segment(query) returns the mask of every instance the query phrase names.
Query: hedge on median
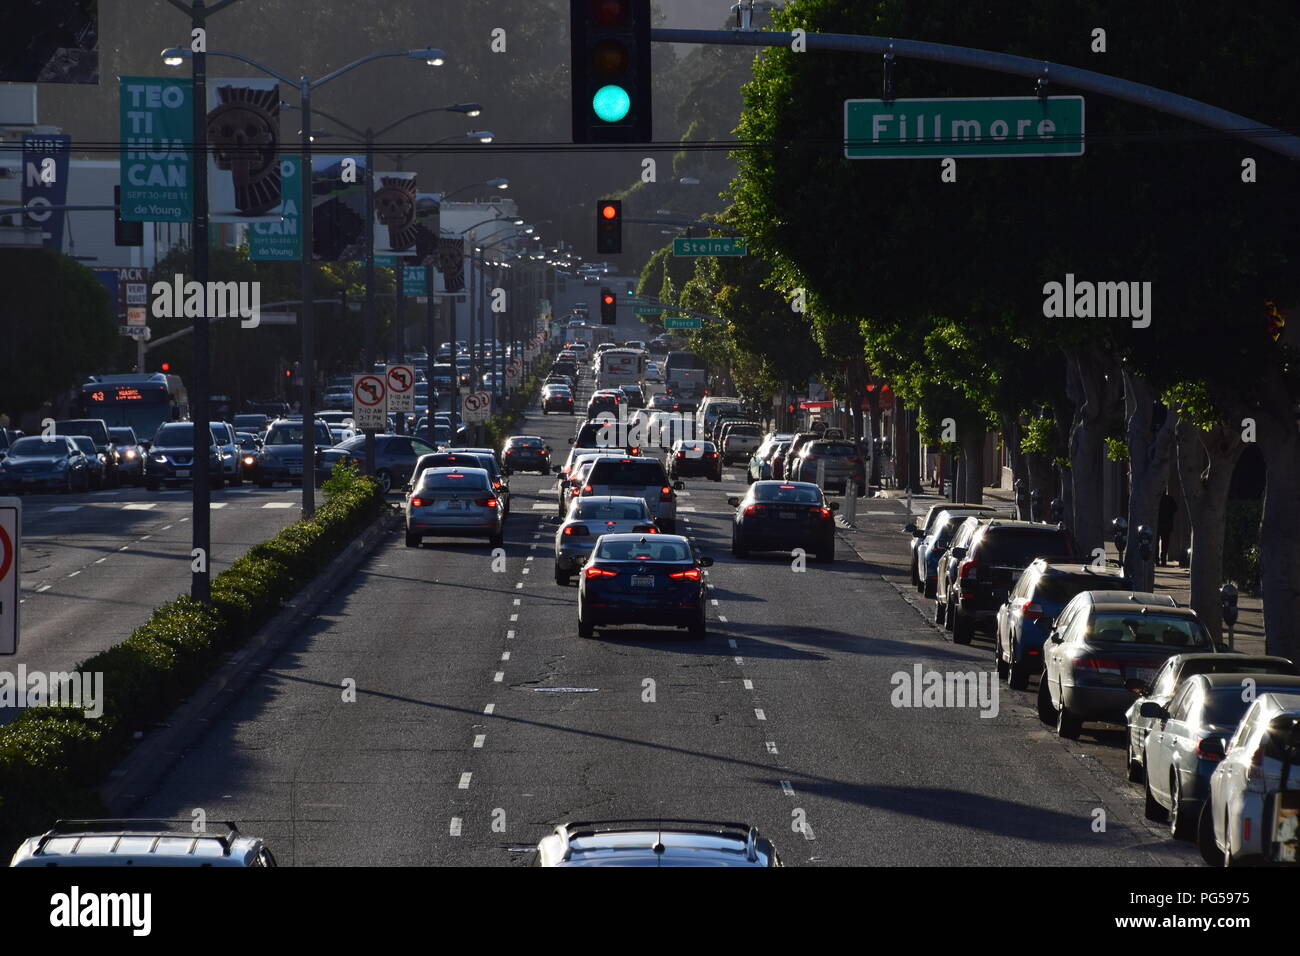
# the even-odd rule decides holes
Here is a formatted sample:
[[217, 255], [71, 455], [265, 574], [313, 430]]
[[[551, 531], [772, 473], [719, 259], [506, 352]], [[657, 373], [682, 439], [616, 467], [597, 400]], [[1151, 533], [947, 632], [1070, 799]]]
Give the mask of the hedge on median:
[[225, 653], [241, 645], [291, 597], [332, 561], [347, 543], [384, 512], [386, 506], [378, 485], [344, 462], [323, 485], [325, 500], [312, 519], [291, 524], [271, 539], [255, 546], [212, 580], [209, 606], [182, 596], [159, 607], [126, 640], [79, 664], [78, 672], [103, 674], [103, 714], [93, 719], [72, 708], [35, 708], [23, 710], [11, 724], [0, 728], [0, 866], [24, 838], [46, 830], [56, 818], [96, 816], [104, 812], [96, 790], [103, 778], [121, 759], [137, 732], [144, 732], [168, 714], [218, 668]]

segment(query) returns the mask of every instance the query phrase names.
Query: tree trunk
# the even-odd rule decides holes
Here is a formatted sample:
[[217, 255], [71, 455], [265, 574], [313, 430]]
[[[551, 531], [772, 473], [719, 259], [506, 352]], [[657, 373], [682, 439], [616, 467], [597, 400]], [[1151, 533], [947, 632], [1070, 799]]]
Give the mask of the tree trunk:
[[1091, 351], [1071, 349], [1066, 352], [1067, 376], [1067, 392], [1075, 407], [1069, 438], [1070, 475], [1072, 484], [1072, 518], [1071, 529], [1085, 558], [1104, 545], [1103, 490], [1103, 455], [1109, 388], [1105, 377], [1107, 362]]
[[[1130, 492], [1128, 506], [1129, 538], [1130, 545], [1125, 554], [1125, 571], [1132, 581], [1135, 591], [1153, 590], [1158, 547], [1157, 518], [1162, 494], [1168, 483], [1172, 444], [1177, 418], [1176, 410], [1168, 409], [1164, 421], [1156, 433], [1152, 436], [1152, 422], [1156, 399], [1148, 382], [1126, 367], [1123, 374], [1129, 459]], [[1149, 526], [1153, 536], [1151, 560], [1143, 560], [1137, 546], [1137, 530], [1142, 525]]]
[[983, 475], [983, 455], [987, 431], [980, 429], [969, 428], [963, 430], [963, 437], [961, 443], [963, 482], [961, 500], [973, 504], [982, 504], [982, 493], [984, 484]]
[[1260, 535], [1260, 563], [1267, 652], [1295, 659], [1300, 653], [1300, 636], [1297, 632], [1297, 623], [1300, 619], [1300, 434], [1297, 430], [1292, 403], [1279, 368], [1274, 366], [1266, 370], [1263, 384], [1264, 402], [1253, 413], [1257, 423], [1259, 445], [1266, 464], [1266, 479]]
[[1030, 520], [1030, 491], [1032, 483], [1026, 458], [1021, 452], [1023, 433], [1019, 415], [1014, 413], [1001, 413], [999, 417], [1008, 460], [1013, 473], [1013, 496], [1016, 480], [1022, 483], [1022, 494], [1014, 497], [1017, 517], [1021, 520]]
[[1192, 607], [1216, 640], [1223, 640], [1219, 589], [1222, 582], [1226, 505], [1233, 471], [1244, 449], [1239, 430], [1222, 421], [1209, 431], [1198, 430], [1185, 420], [1176, 425], [1176, 462], [1192, 537], [1190, 581]]

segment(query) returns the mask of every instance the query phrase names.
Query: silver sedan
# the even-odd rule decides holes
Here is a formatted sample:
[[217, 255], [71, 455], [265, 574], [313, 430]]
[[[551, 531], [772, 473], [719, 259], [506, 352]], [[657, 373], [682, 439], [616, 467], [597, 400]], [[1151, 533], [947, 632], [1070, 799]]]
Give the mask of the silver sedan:
[[601, 535], [615, 533], [659, 533], [644, 498], [628, 496], [591, 496], [572, 498], [566, 518], [557, 530], [555, 540], [555, 582], [565, 586], [587, 560], [596, 541]]

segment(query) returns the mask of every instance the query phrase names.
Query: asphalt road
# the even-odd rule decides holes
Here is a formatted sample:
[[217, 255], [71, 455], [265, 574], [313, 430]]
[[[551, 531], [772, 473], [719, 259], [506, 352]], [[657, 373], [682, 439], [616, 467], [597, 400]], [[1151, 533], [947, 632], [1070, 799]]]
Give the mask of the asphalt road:
[[[516, 474], [504, 558], [495, 561], [486, 542], [438, 540], [412, 550], [391, 534], [139, 808], [141, 815], [189, 818], [195, 808], [265, 837], [283, 865], [523, 865], [539, 839], [559, 821], [624, 817], [717, 818], [755, 823], [791, 865], [1200, 865], [1196, 851], [1142, 820], [1140, 793], [1094, 753], [1115, 749], [1105, 740], [1062, 743], [1032, 715], [1033, 694], [1001, 691], [996, 716], [981, 717], [979, 707], [895, 707], [896, 676], [914, 671], [993, 673], [988, 644], [954, 647], [906, 597], [904, 503], [863, 499], [856, 529], [841, 531], [836, 563], [797, 570], [779, 554], [738, 562], [730, 556], [727, 496], [745, 487], [735, 468], [722, 483], [689, 481], [678, 515], [717, 563], [710, 569], [709, 636], [701, 645], [675, 629], [617, 628], [583, 641], [576, 634], [576, 587], [558, 587], [552, 579], [553, 479]], [[542, 434], [560, 455], [576, 419], [533, 415], [520, 432]]]
[[[17, 655], [0, 658], [0, 668], [13, 671], [22, 663], [30, 670], [68, 670], [81, 661], [125, 639], [159, 605], [189, 591], [191, 571], [191, 489], [152, 492], [138, 487], [70, 494], [23, 496], [21, 634]], [[267, 539], [300, 516], [301, 489], [281, 486], [265, 490], [247, 484], [212, 492], [210, 573], [214, 576], [253, 545]], [[0, 724], [13, 717], [0, 709]]]

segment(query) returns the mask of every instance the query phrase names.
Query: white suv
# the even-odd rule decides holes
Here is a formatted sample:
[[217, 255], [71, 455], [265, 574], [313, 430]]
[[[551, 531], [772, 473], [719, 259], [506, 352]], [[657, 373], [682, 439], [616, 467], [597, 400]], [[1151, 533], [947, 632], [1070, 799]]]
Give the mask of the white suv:
[[639, 497], [645, 500], [662, 533], [676, 534], [676, 491], [685, 487], [681, 480], [671, 483], [660, 460], [652, 457], [608, 456], [596, 460], [579, 492], [579, 496], [622, 496]]

